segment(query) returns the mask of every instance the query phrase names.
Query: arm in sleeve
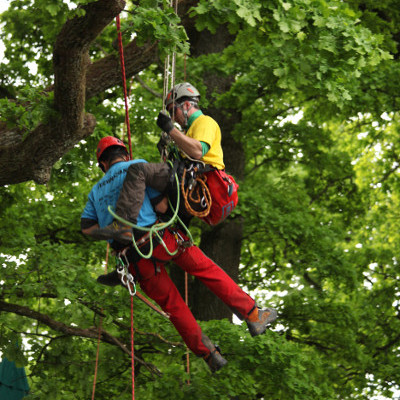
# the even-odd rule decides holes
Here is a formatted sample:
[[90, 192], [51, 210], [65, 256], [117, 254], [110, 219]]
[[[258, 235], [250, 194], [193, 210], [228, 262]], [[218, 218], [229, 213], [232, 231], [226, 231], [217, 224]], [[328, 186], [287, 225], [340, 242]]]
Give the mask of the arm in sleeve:
[[151, 188], [159, 192], [148, 190], [149, 197], [154, 198], [158, 195], [166, 190], [170, 169], [167, 163], [151, 163], [139, 162], [131, 165], [128, 169], [116, 206], [116, 213], [123, 218], [131, 222], [136, 223], [141, 208], [145, 197], [146, 188]]
[[210, 145], [208, 143], [201, 141], [200, 141], [202, 148], [202, 157], [207, 154], [210, 148]]
[[202, 155], [202, 148], [200, 140], [187, 136], [175, 127], [171, 130], [170, 135], [179, 149], [188, 155], [188, 156], [197, 160], [201, 159]]
[[93, 231], [99, 228], [97, 221], [85, 218], [81, 218], [81, 231], [86, 235], [91, 236], [92, 231]]
[[195, 121], [192, 127], [188, 130], [188, 134], [193, 138], [201, 142], [205, 142], [211, 147], [213, 146], [220, 130], [218, 123], [212, 118], [208, 116], [202, 116], [201, 119]]
[[91, 231], [98, 228], [99, 227], [98, 222], [98, 220], [96, 210], [93, 203], [92, 192], [88, 195], [88, 200], [83, 211], [81, 215], [81, 231], [86, 235], [90, 235]]

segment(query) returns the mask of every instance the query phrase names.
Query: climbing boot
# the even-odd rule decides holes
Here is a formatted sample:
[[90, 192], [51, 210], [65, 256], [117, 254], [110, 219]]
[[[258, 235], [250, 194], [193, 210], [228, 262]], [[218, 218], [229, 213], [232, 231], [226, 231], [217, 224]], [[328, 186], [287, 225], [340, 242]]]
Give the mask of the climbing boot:
[[220, 369], [227, 364], [228, 361], [221, 355], [220, 350], [217, 345], [211, 353], [210, 351], [210, 353], [203, 357], [203, 358], [209, 367], [212, 373], [214, 373]]
[[121, 284], [120, 276], [119, 275], [117, 270], [114, 270], [114, 271], [107, 274], [101, 275], [97, 278], [97, 282], [101, 284], [113, 287]]
[[251, 311], [246, 321], [247, 325], [248, 325], [249, 331], [252, 336], [256, 336], [262, 334], [266, 331], [268, 325], [274, 322], [277, 318], [277, 311], [271, 308], [261, 309], [255, 306]]
[[108, 240], [112, 239], [117, 241], [121, 243], [131, 243], [132, 239], [132, 228], [114, 219], [113, 223], [103, 228], [99, 228], [92, 231], [90, 235], [93, 239], [100, 240]]
[[203, 356], [203, 358], [209, 367], [212, 373], [216, 372], [217, 371], [227, 364], [227, 360], [226, 359], [222, 357], [219, 347], [214, 345], [208, 337], [203, 332], [202, 335], [202, 340], [203, 344], [211, 351], [207, 355]]

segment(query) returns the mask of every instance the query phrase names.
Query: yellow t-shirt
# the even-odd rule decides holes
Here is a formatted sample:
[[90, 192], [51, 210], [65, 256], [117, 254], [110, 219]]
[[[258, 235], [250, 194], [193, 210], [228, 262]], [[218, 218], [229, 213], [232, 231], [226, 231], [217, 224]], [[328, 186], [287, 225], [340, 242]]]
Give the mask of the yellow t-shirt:
[[187, 136], [206, 143], [210, 146], [209, 151], [200, 160], [215, 167], [218, 169], [224, 169], [225, 167], [223, 160], [223, 153], [221, 145], [221, 132], [218, 124], [214, 119], [201, 113], [201, 112], [197, 111], [193, 123], [192, 121], [186, 134]]

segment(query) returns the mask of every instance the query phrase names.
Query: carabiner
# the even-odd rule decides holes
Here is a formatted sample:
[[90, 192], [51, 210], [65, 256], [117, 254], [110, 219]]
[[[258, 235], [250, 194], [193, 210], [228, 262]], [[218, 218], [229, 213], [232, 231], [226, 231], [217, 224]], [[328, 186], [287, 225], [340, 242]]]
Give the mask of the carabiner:
[[136, 292], [136, 287], [135, 280], [133, 276], [129, 271], [128, 266], [129, 266], [129, 262], [127, 258], [125, 253], [122, 253], [122, 255], [125, 259], [125, 263], [121, 257], [121, 253], [117, 257], [117, 271], [120, 277], [120, 279], [123, 285], [127, 288], [129, 292], [132, 297], [135, 296]]

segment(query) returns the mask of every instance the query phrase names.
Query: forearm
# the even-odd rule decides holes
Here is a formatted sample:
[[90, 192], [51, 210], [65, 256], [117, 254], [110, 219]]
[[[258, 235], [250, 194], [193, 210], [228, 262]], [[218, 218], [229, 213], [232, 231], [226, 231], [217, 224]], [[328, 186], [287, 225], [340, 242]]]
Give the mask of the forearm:
[[202, 147], [200, 141], [187, 136], [181, 132], [177, 128], [173, 128], [169, 133], [171, 137], [174, 141], [180, 150], [184, 152], [190, 157], [199, 161], [202, 157]]
[[91, 221], [87, 219], [81, 219], [81, 229], [82, 233], [88, 236], [91, 236], [92, 233], [99, 228], [99, 224], [94, 221]]

